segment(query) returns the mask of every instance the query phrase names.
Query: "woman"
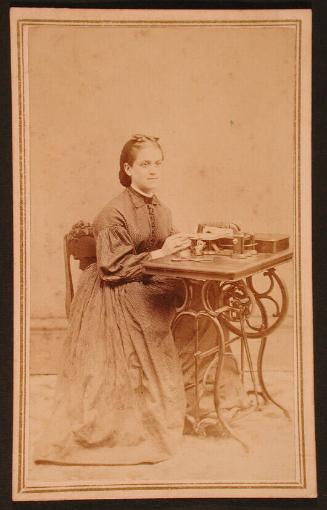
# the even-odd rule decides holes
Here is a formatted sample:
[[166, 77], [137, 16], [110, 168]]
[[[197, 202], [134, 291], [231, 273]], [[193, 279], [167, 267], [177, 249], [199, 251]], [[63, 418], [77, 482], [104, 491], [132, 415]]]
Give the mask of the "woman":
[[43, 439], [38, 445], [35, 457], [35, 461], [68, 464], [132, 464], [161, 461], [175, 453], [183, 432], [185, 409], [184, 385], [179, 361], [170, 328], [175, 306], [175, 287], [172, 281], [142, 276], [142, 262], [185, 249], [191, 242], [183, 234], [174, 234], [170, 211], [153, 195], [160, 179], [163, 154], [157, 138], [136, 135], [125, 144], [121, 153], [119, 179], [125, 189], [103, 209], [94, 221], [94, 234], [96, 239], [97, 263], [89, 266], [84, 272], [71, 308], [69, 329], [63, 351], [62, 370], [58, 377], [54, 410]]

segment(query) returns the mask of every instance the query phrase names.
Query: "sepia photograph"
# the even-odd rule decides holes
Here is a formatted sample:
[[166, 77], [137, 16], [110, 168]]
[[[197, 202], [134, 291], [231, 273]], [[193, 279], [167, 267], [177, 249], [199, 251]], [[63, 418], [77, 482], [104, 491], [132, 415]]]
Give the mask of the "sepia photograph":
[[11, 8], [11, 28], [14, 213], [14, 395], [13, 500], [39, 500], [161, 498], [316, 498], [313, 371], [311, 248], [311, 10], [148, 10]]

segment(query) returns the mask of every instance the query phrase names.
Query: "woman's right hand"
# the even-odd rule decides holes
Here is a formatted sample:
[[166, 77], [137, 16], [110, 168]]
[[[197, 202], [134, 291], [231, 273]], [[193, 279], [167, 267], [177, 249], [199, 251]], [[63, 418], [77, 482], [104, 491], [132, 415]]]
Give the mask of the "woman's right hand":
[[152, 258], [158, 258], [164, 256], [173, 254], [188, 248], [191, 244], [190, 238], [184, 234], [178, 233], [170, 236], [166, 239], [161, 249], [155, 251], [151, 253]]

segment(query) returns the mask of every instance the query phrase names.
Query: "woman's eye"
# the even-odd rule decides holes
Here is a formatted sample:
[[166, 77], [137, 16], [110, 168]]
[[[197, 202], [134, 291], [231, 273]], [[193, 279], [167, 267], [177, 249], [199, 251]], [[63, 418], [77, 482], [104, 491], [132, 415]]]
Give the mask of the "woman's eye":
[[147, 167], [149, 164], [150, 163], [146, 161], [146, 162], [141, 163], [142, 168], [143, 167]]

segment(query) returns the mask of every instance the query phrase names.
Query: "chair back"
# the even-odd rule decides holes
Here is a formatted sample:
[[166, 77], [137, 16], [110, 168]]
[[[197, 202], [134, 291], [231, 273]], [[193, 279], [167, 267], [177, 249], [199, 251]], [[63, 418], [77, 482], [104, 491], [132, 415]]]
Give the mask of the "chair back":
[[84, 271], [88, 266], [96, 261], [96, 245], [92, 225], [83, 221], [75, 223], [69, 233], [64, 236], [64, 255], [65, 269], [66, 291], [65, 305], [67, 318], [69, 316], [71, 303], [74, 296], [74, 290], [71, 267], [71, 255], [75, 260], [79, 260], [79, 268]]

